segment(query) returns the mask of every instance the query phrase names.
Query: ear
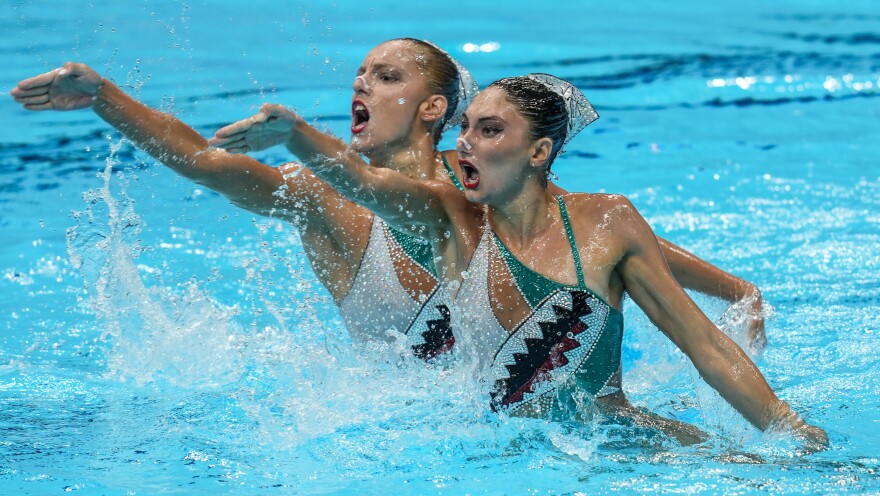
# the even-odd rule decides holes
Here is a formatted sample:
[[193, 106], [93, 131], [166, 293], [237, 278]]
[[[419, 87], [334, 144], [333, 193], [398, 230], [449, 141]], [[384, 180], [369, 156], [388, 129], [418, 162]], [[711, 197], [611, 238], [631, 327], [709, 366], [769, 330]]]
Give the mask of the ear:
[[530, 164], [534, 167], [541, 168], [545, 167], [546, 163], [551, 155], [553, 146], [553, 141], [549, 138], [545, 137], [539, 139], [534, 142], [531, 149]]
[[421, 119], [425, 122], [430, 122], [435, 123], [444, 117], [448, 107], [448, 103], [445, 97], [441, 95], [431, 95], [422, 102], [419, 108], [419, 114]]

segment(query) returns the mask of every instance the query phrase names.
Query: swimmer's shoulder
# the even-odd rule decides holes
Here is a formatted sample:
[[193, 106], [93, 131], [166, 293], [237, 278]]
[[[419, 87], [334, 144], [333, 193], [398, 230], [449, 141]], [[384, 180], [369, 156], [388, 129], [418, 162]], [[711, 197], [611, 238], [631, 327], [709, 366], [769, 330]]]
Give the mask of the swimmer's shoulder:
[[619, 194], [595, 193], [565, 193], [561, 195], [569, 211], [597, 213], [597, 212], [620, 213], [630, 213], [636, 210], [631, 202], [626, 196]]
[[598, 227], [602, 227], [603, 231], [626, 237], [635, 232], [641, 231], [644, 220], [635, 207], [626, 196], [618, 194], [592, 193], [571, 193], [562, 195], [573, 226], [580, 226], [580, 230], [589, 231]]

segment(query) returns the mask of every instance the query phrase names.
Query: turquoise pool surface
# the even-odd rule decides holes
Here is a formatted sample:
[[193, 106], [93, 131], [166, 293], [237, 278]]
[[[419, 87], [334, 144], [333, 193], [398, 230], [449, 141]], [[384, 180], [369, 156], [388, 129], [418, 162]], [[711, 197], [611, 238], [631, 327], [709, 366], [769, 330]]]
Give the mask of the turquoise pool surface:
[[[400, 357], [400, 348], [384, 345], [356, 354], [329, 297], [309, 269], [292, 226], [237, 209], [217, 194], [177, 176], [134, 148], [89, 111], [32, 113], [20, 109], [7, 94], [0, 95], [0, 294], [0, 494], [150, 495], [155, 494], [880, 494], [880, 174], [880, 11], [872, 1], [615, 2], [596, 5], [521, 1], [482, 3], [356, 2], [310, 3], [141, 1], [79, 3], [14, 1], [0, 11], [0, 91], [70, 60], [88, 63], [149, 105], [174, 113], [204, 135], [252, 113], [265, 101], [285, 103], [336, 135], [348, 137], [350, 84], [368, 49], [389, 38], [408, 36], [433, 40], [467, 65], [481, 86], [503, 76], [546, 71], [572, 80], [591, 99], [602, 117], [574, 140], [555, 166], [563, 188], [621, 193], [629, 196], [658, 234], [757, 284], [773, 309], [767, 320], [768, 348], [754, 359], [776, 392], [831, 436], [828, 451], [806, 455], [782, 433], [759, 433], [709, 389], [679, 351], [630, 303], [625, 309], [624, 388], [635, 404], [697, 425], [712, 435], [702, 446], [682, 447], [653, 432], [613, 424], [579, 425], [510, 418], [490, 413], [463, 374]], [[743, 339], [737, 308], [695, 293], [696, 302], [729, 334]], [[284, 150], [274, 149], [254, 155], [273, 166], [289, 159]], [[454, 132], [440, 146], [454, 147]]]

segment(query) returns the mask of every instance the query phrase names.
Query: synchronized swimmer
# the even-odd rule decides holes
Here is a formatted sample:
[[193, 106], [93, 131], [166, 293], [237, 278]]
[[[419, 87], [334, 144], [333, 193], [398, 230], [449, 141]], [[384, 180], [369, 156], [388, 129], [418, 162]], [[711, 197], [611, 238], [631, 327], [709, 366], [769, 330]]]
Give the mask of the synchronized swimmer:
[[[655, 236], [629, 202], [622, 197], [568, 193], [546, 180], [554, 157], [579, 129], [569, 125], [593, 111], [577, 104], [577, 90], [552, 77], [534, 76], [497, 81], [477, 97], [472, 77], [450, 55], [429, 42], [407, 38], [388, 41], [369, 51], [353, 83], [351, 145], [309, 126], [298, 114], [279, 105], [264, 105], [258, 114], [219, 130], [209, 142], [177, 118], [144, 106], [84, 64], [67, 63], [61, 68], [20, 82], [10, 94], [29, 110], [71, 110], [89, 108], [135, 144], [178, 173], [226, 196], [233, 203], [257, 214], [277, 216], [297, 226], [314, 273], [332, 295], [356, 344], [385, 338], [389, 329], [408, 335], [413, 352], [427, 360], [456, 346], [482, 364], [484, 379], [492, 383], [492, 405], [519, 414], [582, 417], [584, 405], [572, 401], [584, 392], [609, 411], [654, 425], [686, 443], [702, 439], [697, 429], [632, 408], [622, 394], [620, 369], [621, 299], [625, 290], [691, 359], [707, 380], [756, 426], [764, 430], [774, 422], [789, 425], [814, 448], [828, 444], [824, 432], [801, 421], [772, 391], [747, 356], [708, 321], [678, 285], [732, 301], [750, 299], [753, 316], [749, 339], [759, 349], [764, 341], [760, 291], [748, 283]], [[293, 163], [274, 168], [242, 154], [282, 144], [312, 170]], [[556, 324], [540, 351], [510, 362], [521, 350], [523, 333], [546, 328], [548, 314]], [[456, 151], [438, 151], [441, 134], [465, 117]], [[462, 289], [455, 294], [442, 281], [460, 281]], [[547, 313], [556, 308], [567, 308], [566, 320]], [[610, 225], [594, 222], [605, 214], [615, 220]], [[565, 88], [568, 100], [551, 90]]]

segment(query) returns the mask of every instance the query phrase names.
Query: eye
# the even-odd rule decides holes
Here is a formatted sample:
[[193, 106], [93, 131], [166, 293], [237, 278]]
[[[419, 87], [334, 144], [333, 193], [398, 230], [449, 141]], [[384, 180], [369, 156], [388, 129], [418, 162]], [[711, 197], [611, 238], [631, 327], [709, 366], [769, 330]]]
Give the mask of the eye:
[[502, 131], [503, 130], [498, 127], [492, 126], [484, 126], [482, 129], [482, 133], [484, 136], [491, 137], [496, 135]]
[[460, 126], [460, 135], [464, 135], [467, 132], [468, 128], [468, 124], [466, 121], [462, 121], [461, 125]]
[[396, 74], [392, 73], [382, 73], [377, 76], [377, 78], [382, 82], [387, 83], [394, 82], [398, 81], [398, 78]]

